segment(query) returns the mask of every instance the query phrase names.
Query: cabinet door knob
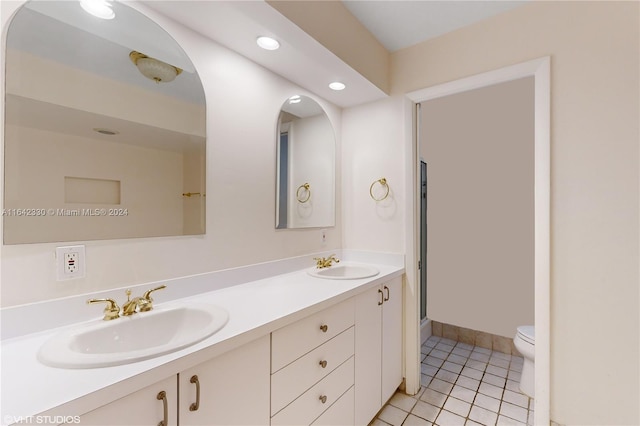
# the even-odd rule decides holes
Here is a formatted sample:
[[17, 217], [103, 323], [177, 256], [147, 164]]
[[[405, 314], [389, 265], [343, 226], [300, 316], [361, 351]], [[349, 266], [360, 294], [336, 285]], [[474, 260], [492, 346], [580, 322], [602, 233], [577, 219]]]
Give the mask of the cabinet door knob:
[[327, 364], [327, 361], [325, 360], [323, 360], [319, 362], [319, 364], [322, 368], [326, 368]]
[[157, 426], [168, 426], [168, 405], [165, 391], [162, 391], [157, 394], [157, 400], [161, 400], [163, 403], [163, 420], [159, 422]]
[[390, 297], [390, 291], [389, 289], [386, 285], [383, 287], [386, 292], [386, 297], [382, 300], [384, 301], [388, 301]]
[[328, 325], [324, 324], [320, 326], [320, 330], [325, 333], [328, 331]]
[[196, 402], [191, 404], [189, 408], [190, 411], [196, 411], [199, 409], [200, 393], [200, 387], [199, 380], [197, 375], [193, 375], [190, 379], [190, 383], [195, 384], [196, 386]]
[[323, 404], [326, 403], [327, 399], [327, 396], [325, 395], [323, 395], [319, 397], [319, 399]]
[[384, 300], [383, 294], [382, 290], [378, 289], [378, 292], [380, 296], [380, 301], [378, 302], [378, 306], [382, 305]]

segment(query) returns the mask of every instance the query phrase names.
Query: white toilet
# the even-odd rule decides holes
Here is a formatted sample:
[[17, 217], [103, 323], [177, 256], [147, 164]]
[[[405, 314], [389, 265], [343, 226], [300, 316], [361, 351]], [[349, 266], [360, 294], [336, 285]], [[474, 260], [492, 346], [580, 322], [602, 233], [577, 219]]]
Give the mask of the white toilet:
[[516, 348], [524, 358], [523, 371], [522, 369], [520, 384], [520, 390], [525, 394], [531, 398], [534, 398], [535, 393], [534, 370], [535, 340], [535, 331], [534, 326], [519, 326], [514, 340], [514, 344]]

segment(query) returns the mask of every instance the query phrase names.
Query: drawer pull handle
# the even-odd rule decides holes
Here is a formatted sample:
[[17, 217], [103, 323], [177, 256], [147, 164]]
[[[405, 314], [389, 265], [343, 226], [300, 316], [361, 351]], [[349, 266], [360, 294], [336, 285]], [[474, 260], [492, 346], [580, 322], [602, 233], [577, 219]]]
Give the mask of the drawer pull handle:
[[387, 301], [388, 301], [390, 297], [390, 291], [389, 289], [386, 285], [383, 287], [386, 292], [386, 297], [382, 300]]
[[319, 362], [319, 364], [322, 368], [326, 368], [327, 364], [327, 361], [325, 360], [323, 360]]
[[163, 404], [163, 420], [159, 422], [157, 426], [167, 426], [168, 424], [168, 405], [165, 391], [162, 391], [157, 394], [157, 400], [162, 400]]
[[383, 294], [382, 290], [378, 289], [378, 293], [380, 294], [380, 301], [378, 302], [378, 306], [382, 305], [384, 300], [383, 295]]
[[190, 411], [196, 411], [199, 409], [200, 393], [200, 387], [199, 380], [197, 375], [193, 375], [190, 379], [190, 383], [195, 384], [196, 386], [196, 402], [191, 404], [189, 408]]
[[325, 395], [323, 395], [319, 397], [319, 399], [323, 404], [326, 403], [327, 399], [327, 396]]
[[328, 331], [328, 325], [324, 324], [320, 326], [320, 330], [325, 333]]

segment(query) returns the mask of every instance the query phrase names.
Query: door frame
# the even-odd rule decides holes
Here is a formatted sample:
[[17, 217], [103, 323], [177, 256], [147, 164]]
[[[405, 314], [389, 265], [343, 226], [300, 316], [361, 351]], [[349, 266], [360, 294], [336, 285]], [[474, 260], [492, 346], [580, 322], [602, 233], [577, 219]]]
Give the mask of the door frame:
[[408, 393], [419, 390], [420, 378], [420, 364], [419, 360], [420, 348], [419, 326], [420, 322], [419, 299], [419, 272], [417, 268], [419, 256], [420, 179], [419, 172], [419, 147], [416, 129], [418, 120], [416, 104], [422, 102], [479, 88], [527, 77], [534, 76], [534, 285], [536, 342], [535, 347], [535, 402], [536, 424], [549, 424], [550, 420], [550, 56], [540, 58], [425, 88], [405, 94], [405, 137], [407, 145], [407, 174], [406, 178], [409, 204], [407, 214], [406, 257], [407, 287], [405, 298], [406, 387]]

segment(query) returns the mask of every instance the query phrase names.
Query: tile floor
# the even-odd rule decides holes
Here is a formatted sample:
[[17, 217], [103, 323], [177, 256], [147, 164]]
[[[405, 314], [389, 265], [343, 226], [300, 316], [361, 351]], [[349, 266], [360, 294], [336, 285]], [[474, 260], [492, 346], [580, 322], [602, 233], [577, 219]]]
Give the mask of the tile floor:
[[419, 393], [411, 397], [398, 391], [372, 421], [371, 426], [430, 425], [444, 426], [471, 425], [534, 425], [533, 400], [520, 392], [518, 387], [523, 361], [521, 357], [509, 355], [439, 337], [431, 336], [422, 347], [421, 381], [422, 387]]

